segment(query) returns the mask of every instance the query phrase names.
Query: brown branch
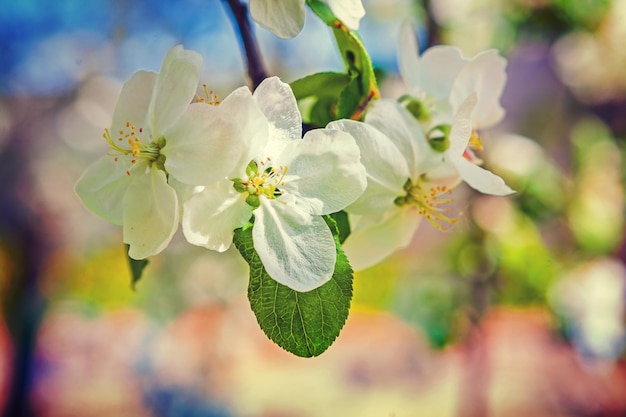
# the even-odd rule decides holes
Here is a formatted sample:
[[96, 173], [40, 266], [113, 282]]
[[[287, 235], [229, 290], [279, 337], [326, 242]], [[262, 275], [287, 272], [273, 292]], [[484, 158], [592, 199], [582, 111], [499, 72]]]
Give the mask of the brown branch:
[[239, 0], [225, 0], [232, 14], [234, 24], [233, 25], [238, 33], [241, 42], [242, 50], [246, 60], [247, 72], [254, 90], [267, 77], [267, 73], [264, 67], [255, 36], [254, 36], [248, 15], [247, 6]]

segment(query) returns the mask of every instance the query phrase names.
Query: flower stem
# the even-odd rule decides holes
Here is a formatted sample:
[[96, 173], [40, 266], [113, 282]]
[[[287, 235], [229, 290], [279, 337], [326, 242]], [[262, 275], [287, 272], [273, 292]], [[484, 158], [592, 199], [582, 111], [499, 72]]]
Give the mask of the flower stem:
[[254, 90], [267, 77], [267, 73], [264, 67], [256, 40], [249, 20], [247, 6], [239, 0], [225, 0], [225, 2], [231, 10], [234, 26], [238, 32], [245, 57], [247, 65], [247, 71]]

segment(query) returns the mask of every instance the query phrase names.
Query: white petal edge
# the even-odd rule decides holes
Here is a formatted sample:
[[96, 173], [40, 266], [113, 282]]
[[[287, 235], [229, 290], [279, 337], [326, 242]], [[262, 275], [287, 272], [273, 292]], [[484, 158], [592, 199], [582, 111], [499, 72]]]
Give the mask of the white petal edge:
[[[124, 165], [126, 163], [131, 166], [129, 158], [124, 158], [120, 159], [116, 162], [112, 156], [103, 156], [88, 167], [75, 184], [75, 192], [85, 207], [93, 213], [107, 221], [115, 225], [121, 226], [123, 223], [123, 198], [131, 182], [131, 178], [126, 172]], [[141, 175], [140, 171], [147, 166], [144, 164], [138, 164], [133, 167], [132, 171], [138, 173], [135, 175]]]
[[123, 199], [124, 222], [123, 227], [123, 241], [130, 245], [129, 256], [134, 259], [143, 259], [158, 254], [166, 248], [178, 227], [179, 217], [179, 210], [177, 196], [175, 190], [168, 185], [165, 173], [160, 170], [152, 169], [148, 174], [142, 175], [132, 181]]
[[[111, 137], [115, 140], [118, 138], [120, 130], [127, 134], [126, 122], [130, 122], [138, 128], [142, 127], [147, 129], [147, 117], [157, 75], [153, 72], [143, 71], [137, 71], [124, 83], [113, 114], [110, 133]], [[127, 141], [120, 142], [123, 146], [127, 146]]]
[[429, 48], [420, 56], [418, 55], [419, 47], [415, 30], [409, 20], [405, 20], [400, 28], [398, 39], [398, 65], [402, 78], [413, 94], [420, 95], [425, 92], [428, 97], [437, 101], [448, 98], [456, 77], [468, 60], [458, 48], [445, 45], [440, 45]]
[[251, 160], [256, 159], [262, 156], [267, 145], [270, 128], [269, 123], [265, 116], [262, 112], [248, 87], [241, 87], [235, 90], [224, 99], [219, 106], [222, 113], [228, 118], [232, 119], [234, 126], [238, 129], [237, 134], [241, 141], [240, 157], [238, 162], [233, 165], [229, 178], [242, 178], [245, 173], [245, 169]]
[[194, 195], [184, 203], [182, 225], [185, 237], [189, 243], [220, 252], [227, 250], [231, 246], [233, 239], [233, 232], [236, 228], [243, 227], [252, 216], [252, 209], [245, 201], [247, 194], [237, 193], [233, 188], [231, 181], [225, 180], [207, 187], [202, 191]]
[[160, 152], [166, 156], [165, 165], [168, 172], [178, 180], [186, 184], [199, 185], [205, 185], [225, 178], [232, 172], [233, 168], [239, 161], [243, 146], [243, 138], [239, 133], [236, 119], [230, 114], [226, 114], [217, 107], [203, 103], [196, 103], [189, 106], [176, 123], [167, 130], [166, 137], [166, 145]]
[[373, 126], [390, 139], [398, 149], [406, 162], [410, 173], [414, 174], [419, 173], [421, 169], [420, 164], [430, 146], [427, 142], [422, 127], [414, 117], [395, 100], [381, 99], [373, 103], [365, 118], [365, 122]]
[[347, 132], [353, 136], [360, 150], [361, 162], [365, 168], [367, 176], [367, 185], [364, 192], [350, 207], [349, 211], [358, 214], [366, 214], [372, 210], [379, 212], [387, 209], [389, 205], [393, 203], [394, 198], [404, 193], [403, 185], [411, 177], [404, 157], [390, 139], [375, 128], [365, 123], [351, 120], [339, 120], [329, 124], [326, 129], [335, 129]]
[[154, 90], [148, 113], [148, 121], [153, 139], [157, 139], [170, 126], [180, 117], [195, 96], [202, 66], [202, 56], [194, 51], [184, 49], [182, 45], [177, 45], [168, 50], [156, 79]]
[[358, 30], [361, 18], [366, 14], [361, 0], [327, 0], [328, 5], [335, 16], [340, 20], [349, 28], [353, 30]]
[[[360, 161], [360, 152], [353, 137], [344, 131], [325, 129], [316, 129], [308, 132], [302, 140], [293, 141], [280, 157], [279, 162], [288, 166], [288, 172], [285, 178], [285, 191], [291, 193], [295, 196], [295, 204], [310, 214], [322, 215], [339, 211], [356, 200], [362, 193], [366, 186], [366, 173], [365, 168]], [[291, 154], [283, 159], [284, 154]]]
[[420, 65], [418, 56], [419, 48], [417, 36], [414, 27], [407, 18], [401, 25], [398, 37], [398, 58], [397, 60], [400, 74], [405, 84], [413, 90], [421, 89]]
[[293, 140], [301, 139], [302, 135], [302, 120], [293, 91], [289, 85], [283, 82], [277, 77], [271, 77], [264, 80], [256, 89], [253, 95], [257, 103], [259, 108], [265, 116], [269, 124], [268, 141], [265, 151], [266, 155], [272, 158], [276, 158], [282, 151], [287, 144]]
[[454, 112], [467, 96], [473, 92], [478, 92], [478, 100], [474, 114], [474, 120], [473, 127], [477, 129], [490, 127], [498, 123], [504, 116], [505, 112], [499, 101], [504, 89], [507, 78], [506, 70], [507, 60], [499, 54], [498, 50], [492, 49], [480, 53], [464, 66], [456, 78], [450, 96], [450, 103]]
[[449, 135], [449, 147], [445, 153], [450, 159], [454, 160], [462, 157], [468, 145], [472, 132], [472, 115], [477, 103], [477, 93], [472, 93], [463, 101], [454, 117]]
[[455, 164], [462, 178], [469, 186], [482, 193], [499, 196], [509, 195], [516, 192], [506, 185], [503, 179], [489, 171], [462, 158]]
[[[343, 245], [343, 249], [350, 263], [354, 270], [361, 270], [376, 265], [398, 250], [404, 248], [409, 245], [422, 218], [414, 207], [393, 207], [383, 219], [376, 217], [363, 216], [359, 220]], [[350, 216], [351, 225], [354, 217]]]
[[334, 271], [336, 260], [336, 246], [331, 232], [322, 217], [309, 215], [298, 211], [275, 200], [269, 200], [262, 198], [260, 207], [255, 212], [255, 222], [253, 228], [253, 244], [268, 274], [276, 281], [296, 291], [305, 292], [317, 288], [330, 280]]
[[263, 27], [271, 31], [278, 36], [285, 39], [292, 38], [299, 34], [304, 25], [305, 15], [304, 0], [282, 0], [278, 1], [264, 0], [250, 0], [250, 13], [252, 18]]

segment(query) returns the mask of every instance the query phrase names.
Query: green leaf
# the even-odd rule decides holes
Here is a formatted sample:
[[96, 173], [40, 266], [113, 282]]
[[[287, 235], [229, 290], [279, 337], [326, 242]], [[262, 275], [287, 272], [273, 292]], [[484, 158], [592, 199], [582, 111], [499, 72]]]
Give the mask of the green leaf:
[[370, 102], [379, 97], [379, 93], [373, 66], [368, 53], [357, 32], [349, 29], [334, 15], [328, 5], [320, 0], [307, 0], [308, 5], [314, 13], [324, 21], [332, 30], [350, 81], [341, 92], [338, 98], [338, 113], [336, 118], [346, 118], [359, 119]]
[[336, 119], [350, 119], [354, 113], [355, 114], [361, 105], [362, 95], [360, 81], [358, 78], [354, 78], [348, 84], [341, 93], [338, 100], [336, 114]]
[[337, 97], [329, 97], [325, 96], [319, 98], [311, 107], [308, 115], [309, 123], [314, 126], [323, 127], [332, 121], [336, 119]]
[[301, 100], [311, 98], [315, 99], [312, 104], [308, 115], [303, 114], [304, 121], [316, 126], [325, 126], [331, 121], [336, 119], [335, 113], [339, 96], [346, 86], [350, 81], [350, 76], [344, 73], [326, 72], [320, 72], [297, 80], [291, 83], [292, 89], [297, 100]]
[[125, 250], [131, 274], [131, 289], [135, 290], [137, 282], [141, 279], [143, 271], [149, 262], [147, 259], [138, 260], [131, 258], [128, 254], [129, 245], [125, 243]]
[[349, 221], [347, 212], [343, 211], [336, 212], [330, 215], [336, 223], [338, 232], [339, 241], [342, 245], [345, 240], [351, 233], [351, 227]]
[[330, 281], [318, 288], [308, 292], [298, 292], [273, 280], [265, 270], [260, 259], [253, 246], [252, 233], [252, 223], [241, 229], [235, 230], [234, 243], [237, 248], [250, 267], [250, 281], [248, 291], [248, 297], [253, 311], [261, 328], [269, 339], [284, 349], [300, 357], [313, 357], [321, 354], [332, 344], [339, 334], [347, 318], [352, 296], [352, 270], [347, 259], [340, 246], [338, 239], [338, 230], [335, 221], [329, 216], [324, 216], [335, 237], [337, 252], [337, 260], [334, 273]]
[[294, 81], [290, 85], [297, 100], [301, 100], [308, 97], [337, 96], [350, 80], [350, 78], [346, 73], [326, 72], [319, 72]]
[[345, 26], [333, 26], [332, 30], [348, 73], [352, 78], [358, 80], [358, 90], [351, 91], [352, 95], [356, 93], [356, 99], [359, 103], [358, 108], [362, 113], [370, 101], [379, 97], [379, 93], [373, 66], [368, 53], [357, 32], [346, 30]]

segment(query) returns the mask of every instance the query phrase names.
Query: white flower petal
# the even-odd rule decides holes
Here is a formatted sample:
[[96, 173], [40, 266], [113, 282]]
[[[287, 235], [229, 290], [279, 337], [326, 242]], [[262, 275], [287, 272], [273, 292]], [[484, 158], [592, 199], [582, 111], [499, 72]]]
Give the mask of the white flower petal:
[[414, 90], [421, 89], [420, 63], [418, 54], [419, 48], [417, 37], [414, 27], [409, 20], [405, 20], [401, 25], [398, 40], [398, 65], [401, 76], [406, 85]]
[[459, 107], [453, 121], [449, 135], [449, 147], [445, 153], [451, 159], [461, 158], [465, 151], [472, 133], [472, 113], [474, 110], [477, 103], [477, 94], [474, 92], [469, 95]]
[[281, 203], [277, 200], [269, 200], [261, 197], [261, 207], [255, 211], [255, 222], [253, 228], [253, 239], [254, 247], [269, 275], [275, 280], [297, 291], [303, 292], [315, 289], [331, 279], [334, 270], [336, 259], [336, 246], [330, 230], [322, 218], [318, 216], [311, 216], [290, 206]]
[[360, 151], [351, 135], [343, 131], [326, 129], [316, 129], [308, 132], [302, 140], [293, 141], [280, 157], [279, 161], [288, 167], [284, 190], [297, 196], [295, 203], [298, 207], [311, 214], [328, 214], [341, 210], [354, 201], [361, 195], [366, 185], [366, 172], [360, 161]]
[[351, 133], [360, 149], [361, 161], [367, 172], [367, 187], [361, 196], [348, 207], [347, 211], [356, 214], [366, 214], [372, 211], [378, 212], [386, 210], [396, 197], [405, 194], [403, 186], [410, 177], [409, 171], [404, 157], [390, 139], [372, 126], [361, 122], [349, 120], [342, 120], [329, 123], [326, 129], [335, 129]]
[[462, 158], [457, 161], [456, 166], [463, 180], [474, 189], [483, 193], [500, 196], [509, 195], [516, 192], [506, 185], [503, 179], [487, 170], [480, 167]]
[[269, 122], [269, 142], [265, 150], [267, 156], [275, 158], [290, 141], [302, 138], [302, 120], [295, 97], [289, 85], [283, 82], [277, 77], [271, 77], [264, 80], [256, 89], [253, 95], [259, 107]]
[[[131, 166], [130, 161], [126, 158], [120, 159], [116, 162], [112, 156], [104, 156], [99, 159], [89, 166], [76, 183], [75, 190], [78, 196], [87, 209], [109, 222], [119, 226], [123, 225], [123, 211], [122, 204], [123, 198], [131, 182], [131, 177], [126, 172], [125, 165]], [[138, 164], [133, 167], [133, 171], [140, 175], [140, 170], [146, 168], [146, 164]], [[133, 180], [136, 175], [132, 175]]]
[[417, 95], [424, 93], [433, 100], [437, 101], [445, 99], [447, 101], [455, 79], [467, 61], [458, 48], [444, 45], [435, 46], [428, 49], [420, 56], [418, 56], [419, 47], [417, 43], [416, 33], [411, 23], [407, 20], [401, 26], [398, 42], [398, 64], [402, 78], [407, 86]]
[[487, 128], [493, 126], [501, 120], [505, 113], [499, 102], [507, 79], [506, 70], [507, 63], [506, 59], [499, 55], [498, 50], [489, 50], [480, 53], [464, 66], [455, 79], [450, 98], [450, 103], [455, 112], [468, 95], [474, 92], [478, 92], [478, 100], [474, 114], [474, 128]]
[[366, 14], [362, 4], [361, 0], [327, 0], [328, 5], [335, 16], [340, 20], [349, 28], [353, 30], [358, 30], [361, 18]]
[[459, 73], [469, 60], [465, 58], [459, 48], [445, 45], [438, 45], [428, 49], [421, 55], [418, 75], [420, 83], [416, 86], [409, 86], [418, 91], [425, 91], [432, 97], [437, 100], [448, 99], [453, 86], [453, 84]]
[[[422, 216], [418, 214], [416, 207], [393, 207], [384, 218], [368, 216], [361, 217], [344, 243], [343, 248], [353, 269], [358, 270], [365, 269], [378, 263], [396, 251], [406, 247], [410, 243]], [[351, 225], [354, 216], [350, 216]]]
[[183, 114], [195, 95], [202, 65], [202, 56], [194, 51], [186, 50], [180, 45], [176, 45], [169, 50], [164, 59], [158, 75], [156, 81], [148, 115], [148, 121], [154, 141]]
[[230, 114], [226, 114], [217, 107], [201, 103], [196, 103], [189, 106], [177, 122], [166, 131], [166, 145], [160, 152], [166, 156], [165, 165], [166, 169], [170, 174], [183, 183], [197, 185], [204, 185], [224, 178], [231, 173], [233, 166], [238, 163], [242, 150], [242, 138], [236, 125], [237, 121]]
[[232, 243], [234, 230], [245, 225], [252, 216], [252, 209], [245, 201], [247, 194], [243, 193], [238, 193], [233, 189], [232, 182], [225, 180], [206, 187], [203, 191], [193, 195], [184, 205], [182, 223], [184, 235], [189, 243], [222, 252], [228, 249]]
[[110, 133], [113, 139], [117, 138], [120, 130], [127, 132], [126, 123], [129, 122], [138, 127], [146, 127], [148, 110], [152, 96], [157, 75], [153, 72], [141, 71], [137, 71], [124, 83], [114, 111]]
[[304, 9], [305, 0], [250, 0], [250, 13], [253, 19], [262, 26], [272, 31], [278, 36], [282, 38], [293, 38], [301, 31], [305, 20], [305, 7]]
[[407, 164], [409, 170], [412, 174], [419, 173], [421, 169], [420, 164], [430, 146], [427, 142], [420, 124], [408, 111], [400, 106], [395, 100], [382, 99], [373, 103], [365, 118], [365, 122], [373, 126], [389, 138], [399, 150]]
[[245, 173], [245, 168], [250, 161], [262, 155], [267, 144], [270, 127], [266, 118], [259, 108], [256, 101], [247, 87], [240, 87], [227, 96], [221, 103], [219, 107], [224, 117], [231, 119], [234, 125], [238, 130], [237, 136], [241, 142], [240, 157], [238, 162], [233, 165], [233, 169], [228, 176], [234, 178], [242, 178]]
[[177, 196], [175, 190], [168, 185], [165, 173], [161, 170], [153, 169], [147, 174], [138, 176], [131, 183], [123, 199], [124, 222], [123, 227], [123, 236], [124, 242], [130, 245], [129, 256], [134, 259], [143, 259], [158, 254], [167, 247], [178, 226], [179, 218], [179, 212]]

